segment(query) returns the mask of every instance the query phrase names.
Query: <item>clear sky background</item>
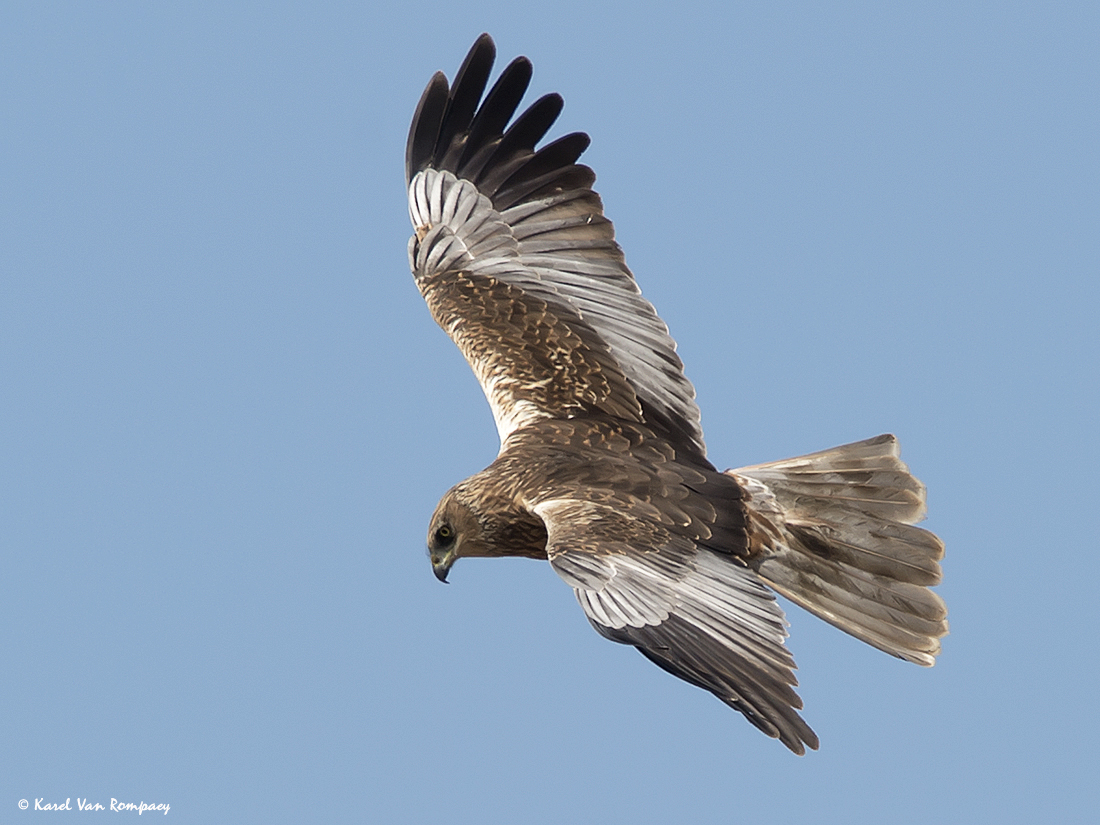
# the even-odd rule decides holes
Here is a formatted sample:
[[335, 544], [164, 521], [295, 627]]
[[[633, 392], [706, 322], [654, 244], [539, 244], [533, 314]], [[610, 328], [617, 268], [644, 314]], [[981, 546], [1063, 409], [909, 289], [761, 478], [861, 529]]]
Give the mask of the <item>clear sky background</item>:
[[[0, 15], [0, 721], [0, 822], [38, 821], [18, 800], [169, 803], [175, 822], [1073, 823], [1095, 821], [1100, 551], [1095, 528], [1100, 458], [1100, 6], [1094, 3], [515, 3], [426, 1], [396, 3], [6, 3]], [[408, 119], [433, 71], [453, 72], [480, 31], [493, 33], [503, 62], [522, 52], [535, 62], [533, 93], [561, 91], [567, 107], [553, 134], [586, 129], [598, 186], [641, 287], [669, 324], [698, 393], [711, 457], [721, 468], [772, 460], [892, 431], [929, 492], [929, 526], [947, 541], [944, 585], [953, 631], [932, 671], [894, 660], [790, 607], [802, 697], [823, 749], [798, 759], [711, 697], [595, 634], [565, 584], [545, 565], [522, 560], [459, 562], [445, 588], [432, 577], [423, 544], [428, 518], [441, 493], [494, 458], [498, 441], [485, 400], [459, 353], [432, 321], [408, 274], [403, 155]]]

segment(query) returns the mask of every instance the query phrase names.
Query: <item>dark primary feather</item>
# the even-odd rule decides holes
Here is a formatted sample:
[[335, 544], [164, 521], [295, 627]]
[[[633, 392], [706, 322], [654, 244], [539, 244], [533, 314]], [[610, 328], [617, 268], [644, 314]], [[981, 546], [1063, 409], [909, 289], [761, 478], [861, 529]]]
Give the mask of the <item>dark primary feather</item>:
[[468, 129], [488, 80], [495, 58], [495, 45], [487, 35], [482, 35], [471, 49], [456, 76], [442, 121], [432, 163], [437, 168], [446, 168], [453, 165], [463, 145], [464, 134]]
[[[454, 169], [467, 178], [476, 178], [489, 156], [489, 152], [502, 135], [508, 122], [514, 114], [520, 103], [530, 82], [533, 70], [530, 61], [523, 57], [518, 57], [508, 64], [492, 87], [470, 125], [465, 149]], [[473, 163], [474, 156], [480, 149], [483, 156], [480, 163]]]
[[576, 161], [591, 143], [589, 137], [583, 133], [571, 133], [541, 148], [520, 169], [509, 176], [496, 188], [492, 180], [485, 180], [485, 186], [496, 191], [494, 202], [499, 209], [507, 209], [515, 204], [539, 195], [546, 190], [583, 189], [590, 187], [596, 178], [588, 167], [577, 165]]
[[433, 156], [448, 99], [448, 85], [445, 75], [440, 71], [435, 73], [422, 95], [414, 114], [406, 148], [406, 175], [407, 183], [411, 181], [414, 175], [426, 166]]

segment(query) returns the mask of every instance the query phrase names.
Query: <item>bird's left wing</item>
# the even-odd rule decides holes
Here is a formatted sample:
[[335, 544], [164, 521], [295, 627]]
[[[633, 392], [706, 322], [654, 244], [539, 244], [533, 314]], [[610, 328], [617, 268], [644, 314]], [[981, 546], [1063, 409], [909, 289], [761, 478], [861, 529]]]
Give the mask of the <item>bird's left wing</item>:
[[699, 546], [693, 539], [640, 508], [635, 513], [627, 500], [606, 504], [574, 499], [550, 499], [531, 508], [544, 520], [548, 531], [547, 550], [552, 567], [573, 589], [587, 617], [600, 634], [614, 641], [636, 646], [646, 657], [673, 674], [711, 692], [742, 713], [758, 728], [799, 754], [818, 747], [818, 738], [797, 712], [803, 705], [795, 690], [794, 661], [785, 646], [786, 622], [772, 592], [737, 559]]
[[593, 412], [643, 424], [699, 458], [705, 455], [695, 396], [664, 324], [638, 290], [592, 185], [596, 175], [577, 161], [590, 142], [586, 134], [572, 133], [535, 149], [562, 109], [562, 98], [554, 93], [540, 98], [509, 125], [531, 77], [531, 64], [523, 57], [510, 63], [482, 101], [496, 51], [488, 35], [479, 37], [451, 85], [437, 72], [424, 92], [413, 119], [406, 154], [409, 209], [415, 231], [408, 250], [416, 282], [434, 316], [466, 356], [490, 402], [503, 444], [509, 433], [539, 418], [568, 418]]

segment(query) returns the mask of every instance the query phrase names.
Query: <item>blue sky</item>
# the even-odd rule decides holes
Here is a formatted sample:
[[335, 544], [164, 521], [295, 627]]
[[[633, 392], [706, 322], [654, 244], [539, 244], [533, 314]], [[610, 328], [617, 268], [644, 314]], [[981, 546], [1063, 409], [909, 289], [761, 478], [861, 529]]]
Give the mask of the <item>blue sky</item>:
[[[0, 15], [0, 619], [5, 676], [0, 682], [0, 821], [31, 821], [18, 800], [170, 803], [170, 820], [188, 822], [872, 822], [1086, 822], [1094, 819], [1099, 555], [1095, 533], [1100, 302], [1100, 11], [1094, 4], [864, 3], [426, 3], [8, 4]], [[823, 749], [799, 760], [715, 700], [593, 633], [568, 589], [545, 565], [520, 560], [460, 562], [444, 588], [432, 576], [423, 546], [427, 520], [441, 493], [494, 458], [497, 438], [484, 398], [458, 352], [431, 320], [407, 272], [403, 151], [408, 120], [432, 71], [454, 71], [480, 31], [496, 37], [501, 61], [526, 53], [536, 65], [532, 93], [562, 92], [567, 107], [553, 134], [588, 130], [597, 184], [640, 285], [669, 324], [699, 395], [711, 458], [723, 468], [786, 457], [889, 431], [929, 491], [929, 527], [943, 537], [952, 633], [930, 672], [886, 657], [792, 607], [788, 613], [807, 717]]]

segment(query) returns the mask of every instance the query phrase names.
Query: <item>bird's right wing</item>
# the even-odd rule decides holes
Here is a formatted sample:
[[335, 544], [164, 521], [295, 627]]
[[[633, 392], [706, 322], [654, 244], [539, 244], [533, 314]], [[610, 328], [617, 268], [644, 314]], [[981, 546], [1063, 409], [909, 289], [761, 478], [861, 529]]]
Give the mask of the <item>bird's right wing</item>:
[[543, 519], [548, 531], [547, 552], [553, 568], [574, 590], [582, 608], [597, 631], [613, 641], [633, 645], [649, 659], [675, 675], [709, 691], [744, 714], [761, 731], [780, 740], [798, 755], [818, 747], [818, 738], [797, 712], [803, 705], [795, 690], [794, 661], [784, 644], [787, 624], [772, 592], [740, 560], [698, 546], [686, 531], [655, 514], [653, 504], [623, 500], [608, 504], [561, 498], [538, 503], [532, 508]]

